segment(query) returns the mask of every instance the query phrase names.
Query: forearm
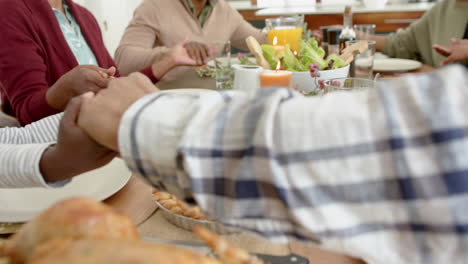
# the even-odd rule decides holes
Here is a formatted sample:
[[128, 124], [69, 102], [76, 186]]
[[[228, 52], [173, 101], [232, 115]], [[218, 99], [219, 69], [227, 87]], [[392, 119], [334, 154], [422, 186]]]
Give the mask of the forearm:
[[[238, 48], [243, 50], [248, 51], [248, 47], [246, 43], [246, 39], [250, 36], [252, 36], [261, 44], [267, 44], [267, 37], [265, 33], [263, 33], [261, 29], [256, 28], [246, 21], [242, 21], [240, 25], [234, 33], [232, 34], [231, 39], [232, 45]], [[242, 16], [239, 18], [243, 20]]]
[[374, 40], [376, 43], [376, 51], [383, 52], [385, 48], [386, 38], [382, 36], [374, 35], [369, 35], [369, 39], [372, 40]]
[[57, 139], [57, 135], [59, 123], [62, 116], [62, 114], [57, 114], [33, 123], [24, 127], [0, 128], [0, 144], [27, 144], [44, 143], [55, 142]]
[[39, 187], [50, 187], [43, 178], [41, 173], [40, 162], [43, 154], [49, 146], [51, 144], [44, 144], [12, 145], [0, 144], [0, 188], [16, 188]]
[[120, 45], [115, 54], [116, 58], [116, 62], [122, 75], [127, 75], [133, 72], [136, 72], [148, 67], [157, 62], [165, 57], [169, 54], [169, 48], [165, 47], [145, 48], [127, 44], [125, 45]]

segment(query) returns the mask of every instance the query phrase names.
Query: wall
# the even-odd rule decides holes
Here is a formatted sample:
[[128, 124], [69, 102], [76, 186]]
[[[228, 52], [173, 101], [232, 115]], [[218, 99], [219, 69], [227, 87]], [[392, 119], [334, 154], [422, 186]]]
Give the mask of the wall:
[[105, 44], [111, 55], [113, 55], [119, 43], [124, 31], [132, 17], [135, 9], [143, 0], [74, 0], [75, 2], [84, 6], [91, 11], [98, 21], [101, 28]]

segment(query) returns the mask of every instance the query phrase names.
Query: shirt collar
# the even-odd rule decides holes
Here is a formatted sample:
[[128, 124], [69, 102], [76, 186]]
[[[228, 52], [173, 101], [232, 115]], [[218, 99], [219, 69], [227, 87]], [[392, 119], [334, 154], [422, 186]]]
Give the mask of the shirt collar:
[[[192, 0], [181, 0], [184, 4], [185, 5], [190, 9], [191, 8], [193, 8], [193, 4]], [[218, 2], [218, 0], [207, 0], [207, 4], [208, 2], [213, 8]]]

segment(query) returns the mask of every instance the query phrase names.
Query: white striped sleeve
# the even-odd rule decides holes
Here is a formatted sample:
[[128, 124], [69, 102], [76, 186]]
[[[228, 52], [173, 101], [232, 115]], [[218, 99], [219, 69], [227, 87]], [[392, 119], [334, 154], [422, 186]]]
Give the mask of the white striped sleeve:
[[49, 188], [54, 186], [49, 186], [44, 180], [40, 171], [40, 161], [43, 153], [50, 144], [45, 143], [43, 144], [34, 144], [14, 145], [0, 144], [0, 188], [16, 188], [39, 187]]
[[54, 187], [59, 187], [67, 182], [48, 185], [44, 180], [40, 171], [40, 161], [44, 152], [51, 144], [57, 140], [58, 129], [62, 114], [57, 114], [33, 123], [27, 126], [19, 128], [4, 128], [0, 129], [0, 188], [15, 188], [38, 187], [43, 187], [47, 188]]
[[0, 128], [0, 144], [27, 144], [44, 143], [55, 142], [57, 138], [58, 130], [61, 118], [64, 114], [57, 114], [33, 123], [24, 127], [19, 128], [15, 127], [9, 128]]

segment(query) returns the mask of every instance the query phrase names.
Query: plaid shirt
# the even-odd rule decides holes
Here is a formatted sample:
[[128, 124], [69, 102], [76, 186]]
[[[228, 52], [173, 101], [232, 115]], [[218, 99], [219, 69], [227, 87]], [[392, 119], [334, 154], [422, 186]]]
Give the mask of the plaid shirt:
[[370, 263], [468, 263], [468, 71], [462, 67], [450, 66], [427, 75], [416, 75], [379, 83], [376, 89], [357, 92], [339, 92], [320, 97], [305, 97], [290, 90], [281, 88], [263, 89], [254, 94], [230, 92], [216, 92], [193, 95], [158, 93], [142, 98], [125, 113], [119, 131], [119, 142], [122, 154], [132, 170], [141, 174], [154, 186], [180, 189], [179, 194], [191, 194], [206, 213], [225, 224], [254, 232], [279, 242], [295, 239], [318, 243], [321, 247], [361, 258]]

